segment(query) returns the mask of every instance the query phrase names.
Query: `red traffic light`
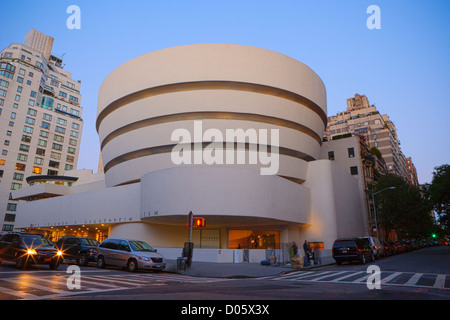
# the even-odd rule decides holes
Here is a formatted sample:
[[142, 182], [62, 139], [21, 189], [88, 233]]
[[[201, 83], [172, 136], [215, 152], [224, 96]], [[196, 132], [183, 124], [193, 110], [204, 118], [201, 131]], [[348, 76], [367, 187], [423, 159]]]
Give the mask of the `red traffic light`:
[[202, 228], [206, 227], [206, 219], [205, 219], [201, 217], [193, 217], [193, 226], [196, 228]]

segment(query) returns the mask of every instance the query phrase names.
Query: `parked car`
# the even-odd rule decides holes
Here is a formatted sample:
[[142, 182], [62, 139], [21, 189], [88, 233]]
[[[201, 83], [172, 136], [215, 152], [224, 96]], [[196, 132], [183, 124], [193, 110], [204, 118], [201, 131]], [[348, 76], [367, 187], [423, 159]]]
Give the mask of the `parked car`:
[[75, 237], [67, 236], [59, 239], [56, 245], [59, 249], [63, 251], [65, 259], [76, 260], [78, 265], [82, 266], [86, 266], [90, 262], [96, 262], [96, 250], [99, 243], [97, 240], [91, 238]]
[[395, 250], [393, 245], [389, 242], [385, 241], [381, 241], [381, 245], [383, 246], [385, 256], [391, 256], [395, 254]]
[[48, 265], [53, 270], [58, 268], [63, 259], [62, 251], [55, 248], [52, 242], [40, 234], [20, 233], [11, 233], [0, 236], [0, 262], [3, 260], [12, 261], [16, 263], [17, 268], [21, 268], [23, 269], [32, 264], [44, 265], [44, 264]]
[[148, 244], [144, 241], [125, 239], [108, 238], [99, 245], [97, 249], [97, 266], [102, 269], [106, 266], [114, 266], [127, 268], [128, 271], [135, 272], [140, 269], [147, 270], [153, 270], [160, 271], [164, 269], [166, 265], [166, 259]]
[[373, 237], [369, 236], [365, 236], [367, 237], [362, 237], [369, 240], [371, 247], [374, 253], [376, 259], [378, 259], [385, 256], [384, 252], [384, 248], [381, 244], [378, 238]]
[[349, 239], [338, 239], [334, 242], [332, 252], [333, 259], [335, 260], [338, 265], [345, 261], [349, 262], [354, 261], [359, 261], [364, 264], [365, 264], [368, 259], [375, 262], [375, 256], [370, 243], [368, 239], [362, 238], [351, 238]]
[[394, 242], [397, 248], [397, 252], [399, 253], [403, 253], [406, 252], [406, 248], [401, 241], [397, 241], [395, 242]]

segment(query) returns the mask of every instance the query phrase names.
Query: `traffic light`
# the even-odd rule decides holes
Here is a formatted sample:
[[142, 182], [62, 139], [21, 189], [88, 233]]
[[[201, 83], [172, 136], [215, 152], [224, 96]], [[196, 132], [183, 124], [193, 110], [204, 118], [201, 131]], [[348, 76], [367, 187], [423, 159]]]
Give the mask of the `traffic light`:
[[432, 235], [433, 240], [434, 239], [436, 238], [436, 234], [434, 232]]
[[205, 219], [201, 217], [193, 217], [193, 227], [198, 228], [205, 228], [206, 226], [206, 219]]

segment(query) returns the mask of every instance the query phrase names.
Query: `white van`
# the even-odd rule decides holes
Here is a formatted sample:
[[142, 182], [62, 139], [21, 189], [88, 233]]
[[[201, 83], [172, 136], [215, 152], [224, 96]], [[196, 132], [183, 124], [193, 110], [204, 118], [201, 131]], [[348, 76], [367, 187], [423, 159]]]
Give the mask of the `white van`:
[[382, 244], [380, 242], [378, 238], [369, 236], [365, 236], [367, 237], [362, 237], [367, 239], [370, 241], [373, 252], [376, 258], [378, 259], [385, 256], [384, 252], [384, 248]]

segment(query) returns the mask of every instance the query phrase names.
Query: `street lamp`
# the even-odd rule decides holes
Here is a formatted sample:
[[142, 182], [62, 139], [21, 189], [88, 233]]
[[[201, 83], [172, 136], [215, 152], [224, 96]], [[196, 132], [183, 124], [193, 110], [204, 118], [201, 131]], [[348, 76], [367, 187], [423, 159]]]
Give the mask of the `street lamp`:
[[372, 197], [374, 212], [375, 223], [377, 238], [379, 238], [378, 226], [377, 222], [376, 211], [375, 198], [373, 197], [377, 194], [387, 190], [391, 190], [397, 188], [395, 187], [389, 187], [384, 189], [383, 189], [374, 193], [372, 193]]

